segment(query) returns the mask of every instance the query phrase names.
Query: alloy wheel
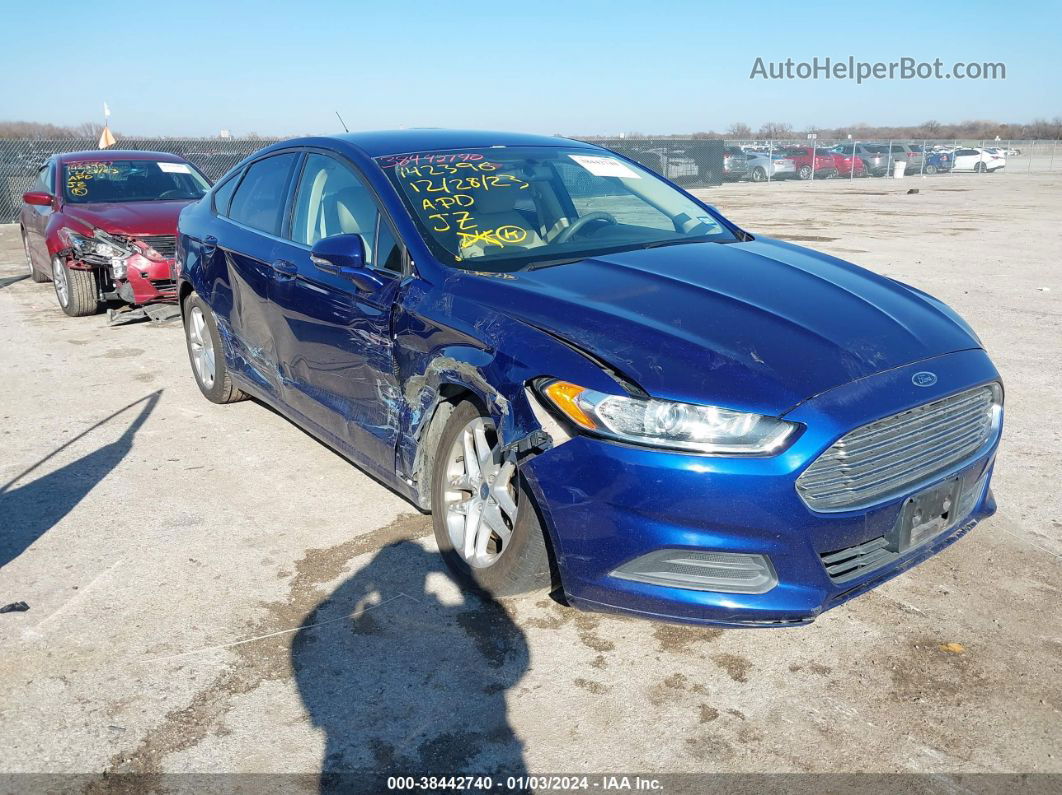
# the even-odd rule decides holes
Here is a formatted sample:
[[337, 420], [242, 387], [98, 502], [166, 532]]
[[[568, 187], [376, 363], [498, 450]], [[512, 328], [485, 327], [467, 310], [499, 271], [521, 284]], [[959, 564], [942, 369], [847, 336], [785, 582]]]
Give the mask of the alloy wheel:
[[472, 568], [487, 568], [497, 561], [511, 540], [518, 513], [514, 460], [503, 457], [499, 439], [492, 423], [486, 417], [477, 417], [469, 422], [458, 434], [446, 455], [444, 505], [447, 531], [454, 550]]
[[194, 368], [201, 383], [206, 389], [210, 389], [214, 386], [216, 367], [214, 345], [202, 311], [199, 306], [193, 306], [188, 314], [187, 333]]
[[64, 262], [58, 257], [54, 257], [52, 261], [52, 272], [54, 288], [60, 305], [65, 308], [69, 305], [69, 285], [67, 275], [67, 270]]

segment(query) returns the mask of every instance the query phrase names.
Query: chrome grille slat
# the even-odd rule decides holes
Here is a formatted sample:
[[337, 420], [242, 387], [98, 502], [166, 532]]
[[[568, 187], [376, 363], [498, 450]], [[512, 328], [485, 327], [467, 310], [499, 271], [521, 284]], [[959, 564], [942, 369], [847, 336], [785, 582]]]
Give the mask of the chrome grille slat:
[[907, 463], [913, 463], [920, 458], [954, 447], [962, 446], [964, 438], [968, 436], [978, 438], [982, 436], [986, 423], [979, 422], [976, 426], [969, 427], [949, 428], [945, 431], [908, 448], [901, 448], [879, 456], [874, 456], [856, 466], [850, 465], [839, 467], [841, 474], [807, 481], [806, 488], [820, 488], [840, 482], [853, 481], [867, 474], [877, 472]]
[[972, 417], [983, 416], [986, 407], [986, 403], [979, 403], [964, 408], [953, 416], [943, 413], [938, 413], [933, 419], [923, 423], [915, 422], [908, 422], [897, 428], [897, 434], [879, 434], [879, 440], [871, 443], [852, 443], [846, 439], [844, 445], [837, 458], [841, 460], [884, 446], [895, 446], [901, 444], [907, 439], [922, 432], [930, 431], [940, 427], [958, 424]]
[[927, 404], [924, 411], [920, 412], [916, 409], [909, 410], [896, 415], [895, 418], [886, 418], [869, 424], [846, 435], [845, 440], [850, 444], [855, 444], [867, 437], [893, 432], [904, 425], [931, 419], [936, 415], [963, 411], [971, 405], [982, 405], [990, 401], [991, 395], [987, 393], [983, 395], [974, 395], [957, 401], [953, 404], [948, 404], [944, 401], [937, 401]]
[[848, 433], [820, 455], [796, 480], [798, 493], [810, 509], [825, 512], [851, 510], [887, 500], [906, 489], [933, 478], [975, 455], [993, 440], [998, 426], [997, 386], [982, 386], [919, 406], [867, 424]]

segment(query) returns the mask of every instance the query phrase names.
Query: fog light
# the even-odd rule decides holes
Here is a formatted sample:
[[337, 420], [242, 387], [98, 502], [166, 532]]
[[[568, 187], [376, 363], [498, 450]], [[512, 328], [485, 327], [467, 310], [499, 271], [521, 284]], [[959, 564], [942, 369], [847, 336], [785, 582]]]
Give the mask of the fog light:
[[649, 553], [625, 564], [612, 572], [612, 577], [658, 585], [704, 591], [759, 594], [767, 592], [778, 584], [777, 576], [768, 558], [758, 554], [663, 549]]

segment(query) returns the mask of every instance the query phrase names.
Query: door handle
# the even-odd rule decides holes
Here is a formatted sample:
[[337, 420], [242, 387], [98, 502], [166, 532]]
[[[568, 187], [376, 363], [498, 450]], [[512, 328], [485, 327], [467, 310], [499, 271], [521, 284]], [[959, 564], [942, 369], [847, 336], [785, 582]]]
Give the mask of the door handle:
[[202, 254], [208, 257], [213, 255], [216, 250], [218, 242], [217, 238], [213, 236], [206, 236], [202, 242]]
[[294, 279], [297, 274], [297, 266], [293, 263], [287, 260], [279, 259], [271, 263], [271, 267], [274, 272], [274, 277], [280, 280], [287, 280]]

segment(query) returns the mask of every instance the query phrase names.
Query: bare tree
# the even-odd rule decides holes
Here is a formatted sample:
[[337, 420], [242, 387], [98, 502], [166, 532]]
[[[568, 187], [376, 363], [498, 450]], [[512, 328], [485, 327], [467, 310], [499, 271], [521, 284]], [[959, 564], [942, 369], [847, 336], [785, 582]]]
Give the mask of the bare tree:
[[759, 136], [772, 139], [782, 139], [792, 137], [793, 131], [792, 125], [782, 122], [766, 122], [760, 127]]

